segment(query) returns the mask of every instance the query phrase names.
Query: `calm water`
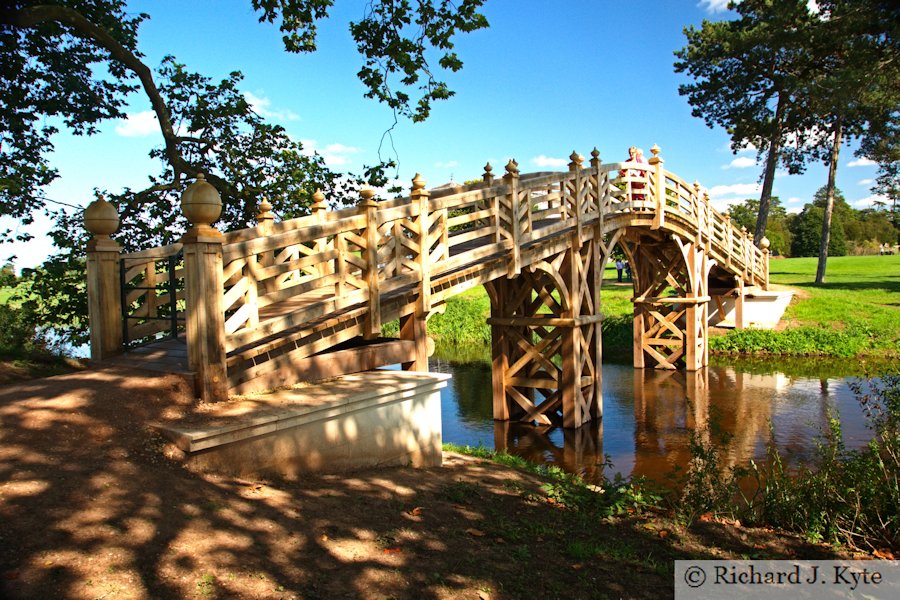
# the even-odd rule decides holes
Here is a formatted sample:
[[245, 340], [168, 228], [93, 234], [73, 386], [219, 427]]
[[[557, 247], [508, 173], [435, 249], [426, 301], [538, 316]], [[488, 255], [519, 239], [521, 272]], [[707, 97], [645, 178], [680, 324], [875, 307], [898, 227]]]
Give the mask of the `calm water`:
[[746, 465], [751, 458], [761, 463], [769, 445], [774, 444], [793, 461], [808, 461], [814, 454], [814, 439], [827, 428], [829, 413], [840, 413], [847, 448], [863, 447], [871, 437], [860, 407], [847, 383], [855, 377], [822, 374], [822, 365], [810, 362], [804, 367], [791, 366], [789, 375], [779, 370], [779, 364], [755, 364], [751, 370], [733, 366], [713, 366], [696, 373], [637, 370], [629, 365], [603, 364], [603, 418], [600, 423], [574, 431], [493, 421], [492, 416], [491, 375], [489, 363], [470, 358], [463, 362], [436, 357], [430, 359], [431, 370], [454, 375], [442, 395], [443, 442], [500, 448], [534, 461], [552, 463], [596, 481], [602, 473], [606, 455], [614, 466], [605, 475], [646, 476], [661, 482], [676, 466], [685, 467], [690, 457], [689, 442], [692, 431], [720, 431], [731, 438], [724, 457], [729, 465]]

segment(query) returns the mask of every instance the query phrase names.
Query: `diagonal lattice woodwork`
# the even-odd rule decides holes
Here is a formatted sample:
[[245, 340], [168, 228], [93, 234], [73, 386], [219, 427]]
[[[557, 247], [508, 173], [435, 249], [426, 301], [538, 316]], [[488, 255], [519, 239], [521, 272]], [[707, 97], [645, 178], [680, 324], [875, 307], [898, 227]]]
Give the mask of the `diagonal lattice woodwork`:
[[500, 420], [515, 420], [546, 425], [562, 425], [567, 428], [579, 426], [601, 415], [600, 328], [602, 317], [599, 311], [600, 261], [599, 245], [590, 240], [580, 246], [575, 245], [546, 260], [534, 263], [513, 278], [501, 278], [486, 284], [491, 300], [491, 317], [493, 353], [494, 418]]
[[663, 369], [675, 369], [682, 365], [691, 372], [708, 365], [708, 275], [713, 263], [705, 249], [695, 240], [685, 240], [675, 234], [668, 237], [630, 232], [621, 237], [619, 242], [634, 267], [634, 367], [641, 368], [648, 366]]

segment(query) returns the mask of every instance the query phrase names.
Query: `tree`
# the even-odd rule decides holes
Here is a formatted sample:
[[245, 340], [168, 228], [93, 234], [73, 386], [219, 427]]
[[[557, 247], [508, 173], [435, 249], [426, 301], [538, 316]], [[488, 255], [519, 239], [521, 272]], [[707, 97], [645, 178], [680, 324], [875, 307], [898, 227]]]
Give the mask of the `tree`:
[[[105, 193], [121, 214], [120, 237], [127, 249], [175, 240], [184, 226], [175, 207], [186, 180], [203, 171], [223, 196], [223, 226], [233, 228], [251, 225], [261, 196], [267, 196], [278, 214], [286, 218], [305, 213], [315, 187], [346, 194], [363, 179], [376, 185], [384, 182], [383, 164], [348, 179], [326, 169], [320, 157], [306, 155], [281, 127], [265, 123], [246, 102], [238, 88], [242, 75], [235, 71], [217, 84], [168, 56], [155, 74], [143, 61], [138, 42], [138, 27], [149, 15], [127, 13], [124, 0], [0, 0], [0, 134], [0, 212], [28, 225], [39, 210], [52, 214], [56, 224], [50, 235], [62, 252], [30, 274], [30, 281], [20, 289], [44, 325], [71, 325], [67, 334], [75, 344], [83, 339], [85, 307], [77, 300], [82, 297], [84, 235], [79, 213], [51, 206], [41, 190], [59, 175], [50, 163], [54, 136], [62, 126], [79, 135], [93, 135], [102, 120], [122, 117], [128, 96], [139, 91], [148, 98], [159, 122], [162, 144], [150, 154], [161, 161], [160, 175], [151, 178], [147, 189]], [[428, 116], [432, 102], [452, 97], [453, 93], [435, 74], [437, 70], [458, 71], [463, 64], [453, 50], [456, 35], [488, 26], [484, 17], [477, 12], [485, 0], [419, 0], [413, 8], [409, 0], [372, 0], [360, 20], [349, 25], [364, 63], [358, 75], [366, 87], [366, 95], [387, 104], [398, 115], [421, 121]], [[261, 21], [278, 23], [288, 52], [310, 52], [316, 50], [316, 24], [327, 16], [333, 0], [250, 0]], [[437, 57], [437, 68], [428, 58]], [[11, 235], [0, 233], [0, 242]]]
[[[122, 117], [127, 95], [140, 89], [147, 96], [156, 115], [164, 144], [157, 154], [169, 164], [171, 178], [164, 184], [158, 181], [146, 191], [150, 195], [164, 185], [181, 188], [186, 177], [194, 177], [205, 167], [191, 159], [214, 153], [220, 142], [181, 132], [172, 118], [175, 102], [191, 102], [190, 96], [174, 97], [159, 87], [138, 48], [137, 28], [149, 15], [127, 13], [124, 0], [0, 0], [0, 90], [4, 98], [0, 118], [0, 213], [28, 223], [47, 201], [39, 191], [58, 176], [46, 157], [53, 150], [52, 137], [59, 121], [76, 134], [94, 135], [101, 120]], [[396, 112], [420, 121], [428, 116], [432, 102], [448, 98], [453, 94], [446, 83], [437, 79], [427, 57], [436, 52], [440, 69], [458, 71], [463, 63], [452, 50], [456, 32], [468, 32], [488, 26], [485, 18], [477, 11], [485, 0], [463, 0], [457, 4], [444, 0], [420, 0], [413, 9], [408, 0], [373, 0], [361, 20], [349, 26], [365, 63], [358, 75], [367, 88], [366, 95], [386, 103]], [[316, 23], [327, 16], [333, 0], [250, 0], [261, 21], [279, 22], [287, 52], [310, 52], [316, 50]], [[235, 183], [225, 174], [213, 172], [205, 174], [221, 190]]]
[[810, 40], [810, 53], [816, 67], [805, 82], [806, 98], [825, 135], [807, 149], [808, 154], [826, 162], [829, 166], [816, 283], [824, 283], [831, 231], [835, 184], [840, 147], [846, 140], [866, 135], [867, 130], [873, 135], [885, 131], [883, 120], [900, 109], [896, 86], [900, 76], [900, 8], [883, 0], [824, 0], [818, 4], [819, 12]]
[[[822, 225], [828, 200], [828, 190], [826, 185], [816, 192], [812, 203], [806, 204], [801, 212], [793, 222], [791, 231], [792, 235], [791, 256], [804, 257], [818, 256], [820, 250]], [[847, 241], [845, 233], [844, 223], [852, 218], [853, 210], [846, 201], [840, 189], [835, 189], [833, 193], [832, 204], [834, 208], [833, 212], [832, 233], [829, 240], [828, 253], [832, 256], [842, 256], [847, 254]]]
[[700, 29], [689, 27], [684, 30], [689, 44], [676, 52], [675, 72], [690, 74], [694, 82], [679, 86], [679, 93], [688, 97], [694, 116], [703, 118], [709, 127], [721, 126], [730, 134], [732, 150], [737, 151], [750, 144], [758, 150], [758, 156], [766, 155], [762, 189], [754, 230], [754, 242], [758, 245], [765, 234], [776, 167], [781, 164], [792, 173], [801, 173], [805, 164], [796, 151], [803, 133], [810, 128], [809, 116], [801, 95], [802, 83], [810, 66], [807, 57], [809, 27], [814, 20], [805, 0], [745, 0], [730, 3], [729, 8], [740, 15], [737, 20], [716, 22], [704, 21]]
[[[772, 255], [790, 255], [792, 237], [788, 225], [788, 216], [778, 197], [772, 196], [770, 202], [769, 216], [764, 234], [770, 243], [770, 251]], [[729, 206], [729, 213], [732, 224], [749, 229], [755, 226], [759, 212], [759, 199], [747, 199], [743, 202]]]

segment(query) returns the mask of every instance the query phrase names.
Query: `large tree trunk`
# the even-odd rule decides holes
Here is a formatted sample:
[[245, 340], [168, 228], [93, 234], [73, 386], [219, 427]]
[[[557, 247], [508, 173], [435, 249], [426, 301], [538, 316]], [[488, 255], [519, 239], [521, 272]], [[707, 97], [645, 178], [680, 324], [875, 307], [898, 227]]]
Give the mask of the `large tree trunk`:
[[826, 203], [823, 220], [823, 225], [815, 283], [820, 284], [824, 283], [830, 237], [830, 233], [834, 202], [835, 181], [842, 135], [842, 120], [838, 119], [835, 128], [829, 168], [828, 180], [826, 190]]
[[754, 236], [754, 244], [758, 247], [765, 234], [775, 173], [781, 148], [782, 124], [784, 108], [781, 94], [779, 94], [775, 115], [774, 129], [769, 140], [769, 148], [764, 175]]

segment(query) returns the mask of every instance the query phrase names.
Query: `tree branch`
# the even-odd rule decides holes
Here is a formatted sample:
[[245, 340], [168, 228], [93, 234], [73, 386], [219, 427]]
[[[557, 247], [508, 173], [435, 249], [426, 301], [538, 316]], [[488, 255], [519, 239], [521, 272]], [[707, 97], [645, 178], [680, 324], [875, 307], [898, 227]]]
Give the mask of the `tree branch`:
[[165, 144], [165, 154], [174, 170], [176, 182], [182, 173], [196, 177], [198, 170], [185, 161], [178, 148], [177, 140], [167, 107], [153, 79], [152, 72], [134, 53], [124, 46], [107, 31], [89, 20], [76, 10], [64, 6], [40, 5], [0, 14], [0, 23], [22, 29], [27, 29], [43, 23], [56, 22], [70, 27], [74, 35], [92, 41], [110, 53], [112, 59], [121, 63], [138, 77], [157, 117]]

